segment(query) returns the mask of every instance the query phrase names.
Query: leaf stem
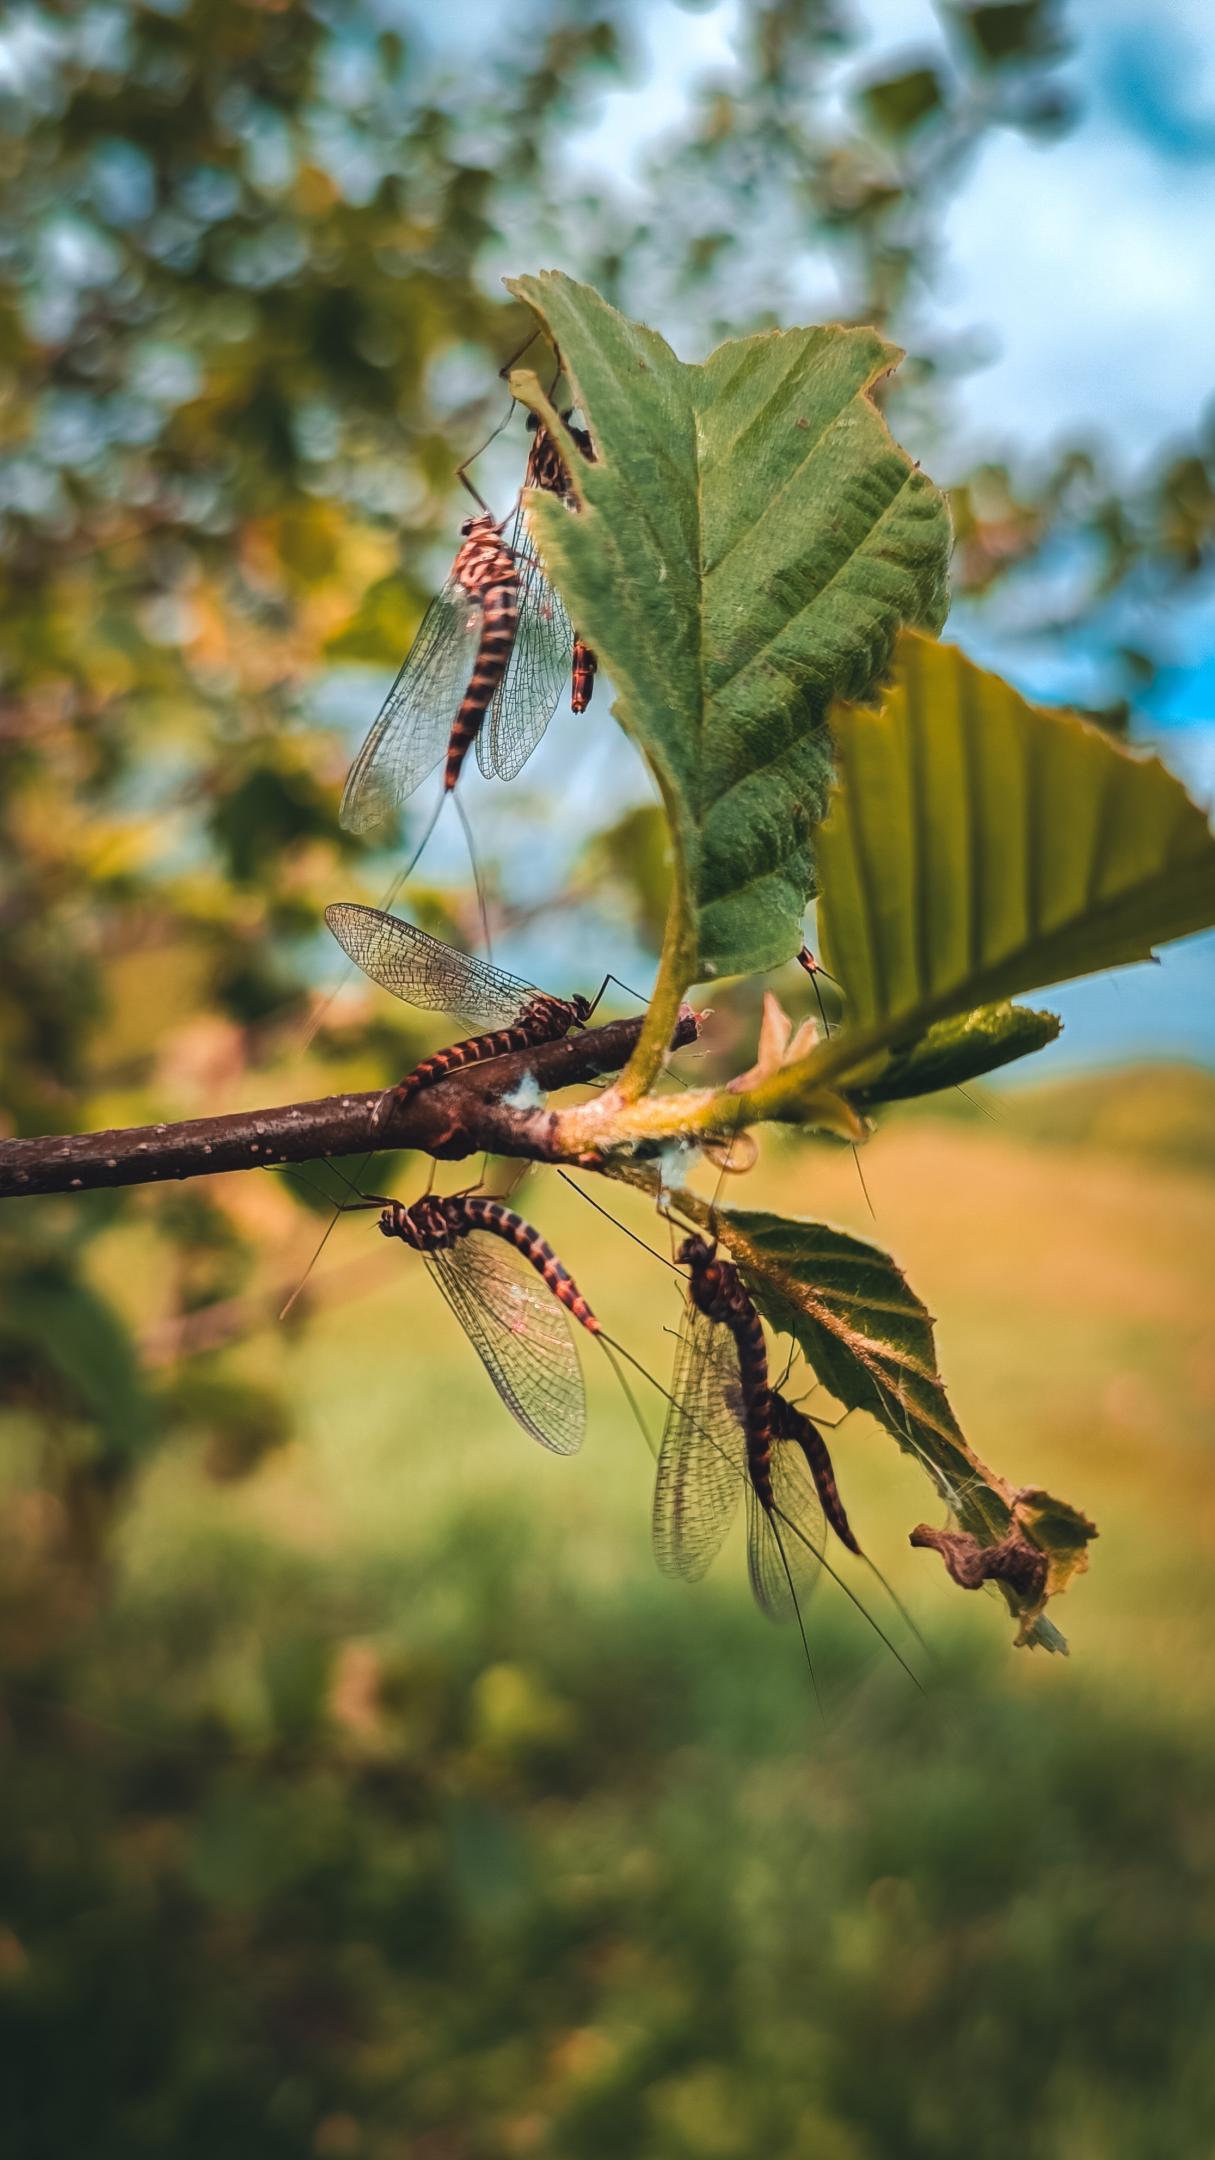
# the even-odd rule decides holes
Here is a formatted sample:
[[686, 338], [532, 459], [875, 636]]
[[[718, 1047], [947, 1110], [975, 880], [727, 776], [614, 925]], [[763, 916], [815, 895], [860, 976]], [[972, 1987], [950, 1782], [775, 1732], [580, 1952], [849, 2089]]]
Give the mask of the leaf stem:
[[635, 1048], [613, 1094], [618, 1102], [634, 1103], [647, 1093], [660, 1071], [675, 1027], [684, 995], [694, 978], [697, 962], [697, 941], [694, 915], [689, 902], [686, 873], [680, 849], [676, 845], [674, 873], [657, 979]]

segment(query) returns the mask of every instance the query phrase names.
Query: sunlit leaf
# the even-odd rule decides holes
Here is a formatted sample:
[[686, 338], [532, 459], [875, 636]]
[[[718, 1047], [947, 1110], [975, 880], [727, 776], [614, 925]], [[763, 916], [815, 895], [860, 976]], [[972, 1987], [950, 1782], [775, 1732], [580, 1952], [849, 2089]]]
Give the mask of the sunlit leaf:
[[1154, 946], [1215, 923], [1215, 841], [1204, 815], [1159, 760], [1133, 754], [1071, 714], [1041, 709], [954, 649], [908, 633], [900, 642], [895, 677], [880, 710], [852, 709], [837, 716], [839, 783], [819, 839], [821, 883], [817, 933], [825, 962], [841, 983], [855, 1028], [880, 1030], [884, 1041], [918, 1034], [939, 1019], [1040, 986], [1152, 956]]
[[861, 1078], [849, 1086], [850, 1097], [862, 1105], [906, 1099], [963, 1084], [1048, 1045], [1058, 1037], [1062, 1024], [1056, 1015], [1006, 1003], [985, 1006], [933, 1025], [920, 1039], [884, 1054], [873, 1079]]
[[[774, 966], [797, 952], [806, 902], [814, 887], [813, 829], [821, 813], [832, 764], [827, 715], [834, 696], [862, 696], [886, 663], [900, 622], [938, 627], [945, 611], [948, 516], [939, 493], [892, 440], [870, 393], [901, 355], [870, 329], [819, 328], [767, 333], [721, 346], [703, 366], [683, 364], [657, 333], [625, 319], [589, 288], [551, 272], [511, 284], [554, 338], [597, 447], [593, 467], [570, 452], [582, 510], [573, 516], [551, 497], [534, 496], [529, 509], [540, 546], [575, 620], [617, 688], [619, 718], [647, 755], [665, 801], [676, 853], [686, 979]], [[534, 377], [515, 377], [518, 390], [557, 425]]]

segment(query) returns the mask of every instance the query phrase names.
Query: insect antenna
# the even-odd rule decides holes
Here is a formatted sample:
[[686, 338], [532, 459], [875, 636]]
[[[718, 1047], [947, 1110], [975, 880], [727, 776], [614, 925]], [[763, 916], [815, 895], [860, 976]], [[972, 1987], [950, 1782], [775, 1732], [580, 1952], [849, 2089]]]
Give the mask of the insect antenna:
[[798, 1347], [795, 1339], [791, 1337], [789, 1352], [781, 1378], [775, 1391], [783, 1395], [787, 1386]]
[[708, 1209], [709, 1223], [714, 1244], [718, 1243], [718, 1206], [724, 1181], [730, 1169], [733, 1150], [738, 1137], [743, 1114], [741, 1103], [730, 1136], [720, 1161], [718, 1177]]
[[934, 1667], [938, 1665], [937, 1656], [904, 1603], [886, 1577], [867, 1554], [861, 1554], [861, 1558], [869, 1569], [924, 1655]]
[[984, 1115], [999, 1125], [1007, 1122], [1005, 1116], [992, 1108], [977, 1095], [960, 1083], [954, 1083], [955, 1090]]
[[[326, 1167], [347, 1186], [349, 1192], [358, 1196], [354, 1200], [334, 1201], [332, 1194], [325, 1194], [320, 1186], [295, 1166], [283, 1166], [288, 1175], [298, 1177], [332, 1205], [333, 1214], [301, 1277], [277, 1316], [280, 1322], [287, 1318], [310, 1278], [339, 1220], [344, 1213], [368, 1209], [382, 1204], [382, 1197], [363, 1194], [360, 1183], [348, 1178], [332, 1159], [326, 1158]], [[358, 1174], [359, 1181], [372, 1158], [372, 1150], [363, 1159]]]
[[[825, 1039], [829, 1040], [832, 1033], [818, 981], [820, 975], [838, 988], [837, 979], [819, 963], [804, 944], [795, 959], [810, 979], [817, 1005]], [[857, 1142], [850, 1143], [857, 1174], [868, 1211], [873, 1221], [878, 1220], [862, 1167]]]
[[[512, 392], [505, 414], [481, 445], [455, 468], [455, 475], [485, 511], [488, 507], [467, 477], [468, 470], [504, 431], [513, 415], [517, 401]], [[510, 372], [543, 333], [536, 328], [498, 370], [498, 380], [509, 383]], [[562, 364], [559, 357], [548, 395], [551, 399], [562, 374]]]
[[619, 1219], [566, 1172], [558, 1167], [557, 1175], [589, 1205], [635, 1243], [672, 1272], [678, 1275], [682, 1272], [674, 1263], [648, 1244], [646, 1240]]
[[[918, 1691], [924, 1693], [923, 1683], [878, 1621], [835, 1568], [825, 1554], [815, 1547], [796, 1523], [777, 1505], [775, 1511], [786, 1526], [806, 1547], [853, 1604], [897, 1661]], [[919, 1641], [918, 1630], [914, 1631]]]
[[831, 1029], [818, 981], [818, 976], [822, 974], [834, 984], [835, 978], [823, 970], [804, 944], [796, 959], [810, 979], [825, 1037], [830, 1039]]
[[468, 477], [465, 468], [457, 468], [457, 476], [461, 484], [477, 504], [483, 514], [490, 514], [489, 505], [474, 484]]
[[788, 1586], [816, 1706], [821, 1720], [826, 1725], [825, 1711], [798, 1599], [783, 1540], [776, 1525], [775, 1512], [766, 1518], [776, 1544]]
[[409, 880], [433, 834], [447, 798], [448, 791], [445, 787], [441, 793], [416, 849], [397, 881], [397, 891]]
[[477, 899], [485, 950], [488, 959], [492, 962], [493, 954], [486, 893], [468, 816], [457, 792], [454, 798], [456, 810], [462, 826], [469, 857]]
[[[505, 429], [513, 414], [516, 400], [511, 396], [505, 414], [478, 449], [472, 453], [455, 468], [455, 476], [479, 504], [483, 512], [489, 508], [475, 487], [468, 478], [468, 468], [478, 460]], [[507, 365], [507, 372], [514, 363], [513, 359]], [[499, 379], [503, 379], [503, 371], [499, 370]], [[514, 358], [522, 357], [521, 353]]]
[[876, 1222], [877, 1218], [873, 1202], [869, 1191], [861, 1161], [858, 1144], [852, 1141], [851, 1149], [857, 1174], [868, 1211], [872, 1219]]
[[604, 982], [595, 1000], [596, 1006], [602, 997], [609, 982], [613, 983], [640, 1004], [647, 1007], [650, 1001], [648, 995], [637, 992], [614, 973], [609, 972], [605, 977]]
[[[302, 1037], [300, 1047], [305, 1050], [311, 1045], [332, 1005], [355, 971], [355, 962], [348, 958], [345, 967], [309, 1023], [306, 1031]], [[396, 874], [379, 903], [378, 912], [389, 913], [408, 875], [408, 870], [402, 870]]]
[[600, 1335], [599, 1339], [603, 1346], [650, 1454], [656, 1457], [658, 1450], [657, 1445], [650, 1432], [623, 1367], [616, 1354], [615, 1346]]

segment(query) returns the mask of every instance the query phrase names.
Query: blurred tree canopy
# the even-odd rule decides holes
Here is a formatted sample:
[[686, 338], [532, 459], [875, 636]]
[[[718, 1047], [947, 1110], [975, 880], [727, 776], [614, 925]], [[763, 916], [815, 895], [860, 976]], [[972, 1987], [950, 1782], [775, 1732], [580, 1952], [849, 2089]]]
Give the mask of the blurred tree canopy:
[[[1011, 126], [1049, 138], [1068, 123], [1066, 15], [1043, 0], [942, 6], [937, 39], [916, 50], [876, 48], [831, 0], [788, 0], [743, 11], [736, 78], [702, 82], [640, 156], [633, 186], [580, 163], [579, 138], [603, 90], [635, 80], [642, 65], [642, 12], [627, 4], [477, 11], [447, 25], [412, 7], [119, 2], [19, 8], [0, 29], [0, 861], [0, 1052], [8, 1129], [34, 1133], [193, 1110], [258, 1071], [294, 1078], [323, 905], [360, 874], [335, 814], [346, 749], [333, 694], [351, 665], [393, 667], [409, 642], [454, 518], [452, 468], [503, 414], [498, 368], [530, 327], [500, 286], [501, 273], [553, 258], [702, 350], [717, 336], [800, 315], [817, 292], [832, 316], [882, 325], [910, 347], [908, 408], [948, 474], [949, 382], [969, 357], [933, 338], [930, 296], [939, 220], [988, 132]], [[89, 1260], [133, 1210], [163, 1247], [169, 1303], [186, 1316], [232, 1297], [252, 1275], [268, 1226], [233, 1194], [41, 1207], [4, 1245], [6, 1320], [30, 1399], [86, 1440], [66, 1451], [86, 1523], [117, 1494], [154, 1435], [205, 1413], [198, 1389], [148, 1383]], [[1080, 445], [1037, 472], [990, 465], [953, 476], [959, 595], [1059, 638], [1127, 591], [1185, 589], [1208, 569], [1215, 524], [1215, 443], [1179, 449], [1129, 491], [1108, 458]], [[661, 919], [662, 847], [644, 809], [586, 841], [577, 892], [624, 908], [644, 939]], [[370, 1019], [321, 1046], [338, 1080], [371, 1079], [389, 1064], [383, 1023]], [[1110, 701], [1152, 672], [1157, 655], [1109, 634]], [[67, 1298], [105, 1351], [79, 1369], [56, 1317]], [[248, 1460], [283, 1430], [274, 1403], [245, 1400]], [[1060, 549], [1081, 565], [1064, 620], [1046, 600]]]

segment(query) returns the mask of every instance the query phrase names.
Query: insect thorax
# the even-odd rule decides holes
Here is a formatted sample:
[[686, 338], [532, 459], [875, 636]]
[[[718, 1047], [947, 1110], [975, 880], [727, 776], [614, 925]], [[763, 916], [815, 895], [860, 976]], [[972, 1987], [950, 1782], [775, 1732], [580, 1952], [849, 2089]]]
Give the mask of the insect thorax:
[[443, 1249], [453, 1244], [459, 1233], [450, 1221], [447, 1205], [434, 1195], [426, 1195], [409, 1206], [394, 1200], [386, 1205], [379, 1218], [379, 1227], [384, 1235], [399, 1238], [414, 1250], [425, 1252]]
[[694, 1303], [705, 1316], [717, 1323], [729, 1324], [750, 1305], [734, 1263], [717, 1259], [716, 1246], [697, 1236], [690, 1236], [683, 1242], [678, 1255], [679, 1262], [689, 1268], [689, 1292]]
[[586, 1004], [586, 1000], [565, 1000], [544, 992], [537, 992], [525, 1005], [519, 1015], [519, 1025], [526, 1027], [533, 1027], [547, 1037], [555, 1038], [577, 1023], [582, 1017], [577, 1008], [580, 1003]]
[[493, 585], [512, 585], [518, 582], [514, 556], [504, 542], [492, 516], [487, 515], [466, 521], [464, 539], [455, 559], [454, 577], [468, 592], [479, 592]]

